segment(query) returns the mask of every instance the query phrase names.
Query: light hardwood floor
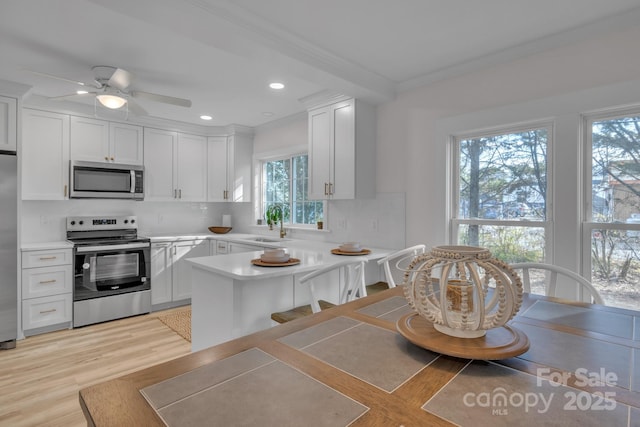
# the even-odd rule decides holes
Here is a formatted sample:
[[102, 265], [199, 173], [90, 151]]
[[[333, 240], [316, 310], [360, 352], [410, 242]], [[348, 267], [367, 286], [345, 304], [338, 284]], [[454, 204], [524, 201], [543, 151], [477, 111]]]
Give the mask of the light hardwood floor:
[[71, 330], [58, 331], [31, 337], [18, 341], [15, 349], [0, 351], [0, 426], [18, 427], [23, 426], [87, 426], [78, 401], [79, 389], [190, 353], [191, 344], [157, 319], [158, 315], [188, 309], [186, 306], [170, 310], [113, 321]]

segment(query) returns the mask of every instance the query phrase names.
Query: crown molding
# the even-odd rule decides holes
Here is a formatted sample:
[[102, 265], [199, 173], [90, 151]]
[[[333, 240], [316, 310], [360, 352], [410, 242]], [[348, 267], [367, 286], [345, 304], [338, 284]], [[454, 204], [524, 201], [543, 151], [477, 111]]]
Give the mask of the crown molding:
[[0, 93], [6, 95], [13, 96], [11, 97], [21, 98], [25, 96], [32, 88], [31, 86], [23, 84], [0, 79]]
[[349, 99], [354, 97], [342, 94], [329, 90], [324, 90], [310, 95], [298, 100], [307, 108], [307, 110], [325, 106]]
[[565, 31], [514, 46], [458, 64], [428, 73], [402, 82], [397, 85], [398, 93], [404, 92], [476, 71], [516, 60], [545, 51], [580, 42], [594, 37], [601, 36], [635, 26], [640, 20], [640, 6], [630, 11], [614, 16], [606, 18]]
[[[23, 107], [59, 113], [92, 118], [116, 122], [120, 122], [178, 132], [195, 134], [203, 136], [227, 136], [235, 134], [240, 134], [249, 136], [253, 136], [255, 130], [251, 127], [237, 124], [233, 124], [225, 126], [206, 126], [171, 120], [150, 116], [137, 116], [131, 115], [127, 117], [119, 110], [109, 110], [105, 108], [101, 108], [98, 110], [100, 114], [96, 114], [96, 109], [89, 105], [66, 101], [52, 101], [40, 95], [31, 95], [23, 100]], [[0, 80], [0, 92], [2, 89], [2, 85]]]

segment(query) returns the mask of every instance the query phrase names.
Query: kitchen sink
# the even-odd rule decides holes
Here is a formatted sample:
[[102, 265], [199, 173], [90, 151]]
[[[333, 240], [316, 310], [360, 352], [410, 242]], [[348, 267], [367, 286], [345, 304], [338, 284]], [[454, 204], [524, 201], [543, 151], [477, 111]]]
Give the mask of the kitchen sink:
[[268, 243], [278, 243], [288, 241], [291, 239], [278, 238], [259, 236], [253, 236], [245, 239], [245, 240], [257, 242]]

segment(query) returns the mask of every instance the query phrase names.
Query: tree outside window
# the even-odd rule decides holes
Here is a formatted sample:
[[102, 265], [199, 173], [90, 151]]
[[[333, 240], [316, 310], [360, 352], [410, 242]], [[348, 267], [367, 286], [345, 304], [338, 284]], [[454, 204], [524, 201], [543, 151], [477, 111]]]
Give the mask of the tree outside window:
[[289, 214], [285, 216], [285, 223], [294, 224], [314, 224], [324, 216], [324, 202], [320, 200], [308, 200], [308, 155], [296, 155], [287, 158], [263, 162], [263, 189], [262, 208], [263, 216], [269, 206], [275, 203], [287, 205]]
[[547, 171], [548, 164], [547, 153], [549, 142], [550, 128], [546, 126], [484, 136], [473, 136], [456, 140], [458, 166], [456, 172], [457, 191], [455, 215], [453, 223], [458, 243], [489, 248], [495, 256], [507, 262], [534, 261], [543, 261], [545, 257], [546, 224], [548, 188]]
[[585, 192], [590, 196], [590, 208], [586, 215], [587, 219], [584, 225], [589, 252], [585, 257], [585, 265], [590, 266], [591, 280], [602, 296], [606, 304], [637, 309], [640, 298], [640, 246], [640, 160], [640, 115], [636, 113], [615, 117], [595, 117], [587, 119], [587, 143], [590, 148], [587, 152], [590, 160], [588, 169], [590, 173], [590, 191]]

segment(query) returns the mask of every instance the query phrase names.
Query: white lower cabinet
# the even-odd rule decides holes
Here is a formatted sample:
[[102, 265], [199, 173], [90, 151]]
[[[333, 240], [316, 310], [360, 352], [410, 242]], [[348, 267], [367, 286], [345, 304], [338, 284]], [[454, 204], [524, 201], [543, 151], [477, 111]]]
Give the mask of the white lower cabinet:
[[[72, 319], [72, 294], [67, 295], [57, 295], [25, 300], [22, 301], [22, 311], [23, 329], [26, 335], [35, 335], [29, 331], [39, 328], [47, 328], [47, 331], [58, 329], [64, 329], [71, 326], [66, 323], [70, 323]], [[65, 326], [57, 327], [51, 326], [62, 324]]]
[[22, 274], [21, 279], [22, 301], [22, 329], [25, 335], [32, 335], [59, 329], [70, 328], [72, 323], [73, 291], [72, 248], [61, 248], [57, 249], [37, 250], [22, 250]]
[[209, 241], [205, 239], [198, 239], [194, 240], [185, 240], [173, 242], [154, 242], [151, 246], [151, 290], [153, 311], [179, 305], [189, 304], [191, 296], [191, 267], [185, 261], [190, 258], [207, 256], [211, 254]]

